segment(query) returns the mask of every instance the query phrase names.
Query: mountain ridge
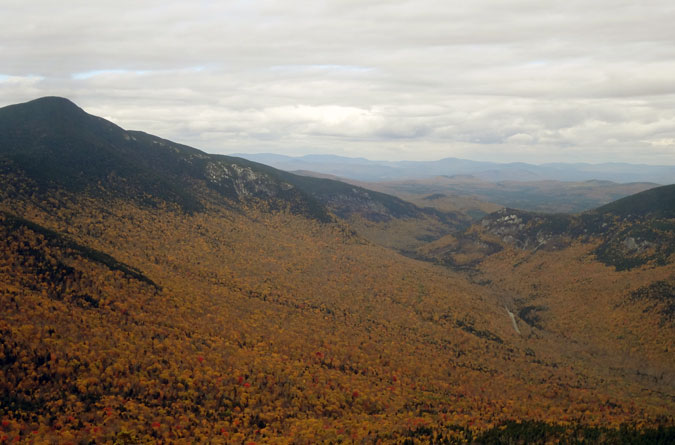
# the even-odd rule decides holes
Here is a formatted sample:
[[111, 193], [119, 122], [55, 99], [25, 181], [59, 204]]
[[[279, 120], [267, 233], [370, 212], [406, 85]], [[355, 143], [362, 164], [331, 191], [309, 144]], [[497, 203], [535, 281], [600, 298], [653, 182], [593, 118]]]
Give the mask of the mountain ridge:
[[[419, 208], [400, 199], [336, 181], [313, 179], [281, 171], [268, 166], [247, 160], [223, 155], [211, 155], [197, 149], [137, 131], [127, 131], [105, 120], [88, 114], [66, 98], [48, 97], [0, 109], [0, 128], [5, 130], [0, 137], [0, 156], [13, 164], [4, 169], [21, 168], [41, 189], [53, 183], [80, 190], [88, 184], [99, 182], [107, 182], [119, 188], [135, 188], [151, 192], [153, 199], [167, 199], [178, 204], [186, 211], [198, 211], [203, 209], [199, 194], [195, 192], [194, 183], [199, 180], [209, 188], [230, 199], [261, 198], [268, 201], [275, 199], [295, 210], [313, 215], [324, 222], [331, 220], [323, 205], [342, 217], [358, 214], [369, 220], [379, 221], [402, 217], [456, 218], [458, 216]], [[23, 124], [15, 125], [19, 119]]]
[[522, 162], [502, 163], [469, 160], [451, 157], [432, 161], [376, 161], [360, 158], [320, 155], [308, 155], [295, 157], [282, 155], [237, 153], [238, 156], [268, 164], [284, 170], [304, 170], [333, 175], [353, 180], [376, 182], [427, 178], [435, 176], [472, 175], [484, 180], [496, 182], [510, 180], [522, 181], [547, 179], [565, 181], [608, 180], [619, 183], [638, 182], [651, 182], [659, 184], [670, 184], [675, 176], [675, 166], [660, 166], [611, 162], [595, 164], [557, 162], [538, 164], [531, 164]]

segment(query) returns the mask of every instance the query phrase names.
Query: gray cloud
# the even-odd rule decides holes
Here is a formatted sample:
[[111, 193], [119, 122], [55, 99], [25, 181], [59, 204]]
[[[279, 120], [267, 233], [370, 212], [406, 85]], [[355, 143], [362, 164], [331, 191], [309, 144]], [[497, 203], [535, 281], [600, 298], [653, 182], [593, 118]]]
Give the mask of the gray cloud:
[[448, 156], [501, 160], [548, 161], [618, 161], [675, 164], [675, 6], [670, 1], [542, 1], [336, 0], [312, 2], [259, 0], [243, 1], [70, 1], [66, 4], [44, 1], [5, 0], [0, 6], [3, 22], [0, 33], [0, 104], [5, 105], [47, 95], [68, 96], [93, 114], [101, 115], [128, 129], [140, 129], [213, 152], [273, 152], [295, 154], [326, 152], [383, 159], [431, 159]]

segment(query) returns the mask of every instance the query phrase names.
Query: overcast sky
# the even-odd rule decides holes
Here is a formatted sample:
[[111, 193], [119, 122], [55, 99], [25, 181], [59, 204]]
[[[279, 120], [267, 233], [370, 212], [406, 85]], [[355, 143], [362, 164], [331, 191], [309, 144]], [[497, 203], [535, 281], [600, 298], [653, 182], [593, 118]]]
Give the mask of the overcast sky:
[[265, 152], [288, 154], [327, 153], [381, 159], [431, 160], [451, 156], [482, 160], [542, 162], [555, 161], [620, 161], [675, 165], [675, 2], [671, 0], [522, 1], [378, 0], [275, 1], [77, 0], [0, 0], [0, 106], [48, 95], [67, 96], [90, 113], [102, 116], [125, 128], [145, 131], [214, 153]]

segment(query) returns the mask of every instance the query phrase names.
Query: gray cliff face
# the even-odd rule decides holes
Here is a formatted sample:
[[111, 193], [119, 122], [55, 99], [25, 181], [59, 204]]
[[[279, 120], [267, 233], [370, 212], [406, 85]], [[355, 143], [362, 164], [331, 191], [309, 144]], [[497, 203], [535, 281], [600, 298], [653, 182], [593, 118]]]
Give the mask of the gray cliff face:
[[277, 198], [281, 196], [284, 191], [288, 191], [294, 188], [291, 184], [277, 180], [264, 173], [253, 170], [252, 168], [222, 161], [217, 161], [213, 162], [208, 162], [205, 167], [205, 176], [208, 183], [217, 187], [232, 190], [238, 199], [257, 198]]
[[622, 243], [623, 247], [625, 248], [627, 252], [640, 254], [644, 252], [650, 248], [654, 245], [654, 243], [641, 239], [630, 236], [626, 237]]
[[540, 215], [512, 209], [505, 208], [487, 216], [481, 221], [481, 226], [484, 231], [499, 238], [503, 242], [524, 250], [538, 249], [547, 246], [552, 248], [561, 242], [563, 237], [567, 233], [563, 230], [569, 223], [569, 217], [553, 215]]
[[675, 252], [675, 219], [670, 217], [670, 213], [660, 209], [658, 213], [646, 213], [641, 215], [636, 212], [628, 213], [591, 211], [576, 215], [555, 215], [531, 213], [507, 208], [484, 217], [480, 225], [481, 232], [497, 237], [502, 243], [524, 250], [556, 250], [567, 247], [573, 242], [591, 242], [598, 243], [593, 252], [599, 261], [614, 266], [620, 271], [653, 263], [660, 265], [671, 263]]

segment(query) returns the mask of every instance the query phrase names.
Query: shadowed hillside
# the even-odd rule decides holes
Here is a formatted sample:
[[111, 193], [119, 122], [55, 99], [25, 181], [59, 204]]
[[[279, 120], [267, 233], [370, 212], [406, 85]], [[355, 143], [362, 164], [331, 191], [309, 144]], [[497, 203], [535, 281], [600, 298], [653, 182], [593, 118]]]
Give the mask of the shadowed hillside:
[[[86, 113], [67, 99], [50, 97], [0, 109], [0, 170], [7, 175], [15, 175], [11, 181], [5, 183], [8, 193], [42, 194], [56, 190], [85, 193], [103, 198], [119, 196], [152, 206], [175, 204], [188, 212], [203, 211], [205, 200], [219, 202], [226, 200], [275, 209], [287, 208], [292, 212], [312, 217], [324, 222], [331, 221], [330, 213], [347, 220], [358, 219], [362, 225], [396, 225], [399, 221], [420, 234], [415, 236], [437, 238], [465, 224], [467, 219], [458, 213], [419, 208], [398, 198], [336, 181], [294, 175], [243, 159], [210, 154], [138, 131], [126, 131], [111, 123]], [[413, 239], [411, 248], [422, 244]], [[23, 189], [15, 190], [20, 181]], [[394, 235], [386, 237], [393, 241]]]

